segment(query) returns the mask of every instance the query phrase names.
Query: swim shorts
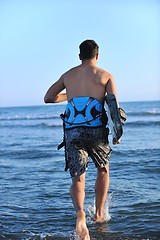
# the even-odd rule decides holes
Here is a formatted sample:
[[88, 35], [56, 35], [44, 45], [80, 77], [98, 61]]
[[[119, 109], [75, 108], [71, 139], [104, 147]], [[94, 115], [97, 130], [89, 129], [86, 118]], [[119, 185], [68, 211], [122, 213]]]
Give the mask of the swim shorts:
[[73, 178], [82, 174], [86, 171], [88, 164], [88, 157], [90, 157], [93, 161], [96, 167], [100, 167], [101, 168], [106, 167], [106, 166], [109, 162], [111, 151], [112, 151], [109, 145], [108, 139], [109, 129], [104, 127], [94, 128], [82, 127], [79, 127], [71, 129], [65, 131], [65, 143], [66, 141], [65, 150], [65, 156], [66, 160], [67, 168], [69, 168], [71, 177]]

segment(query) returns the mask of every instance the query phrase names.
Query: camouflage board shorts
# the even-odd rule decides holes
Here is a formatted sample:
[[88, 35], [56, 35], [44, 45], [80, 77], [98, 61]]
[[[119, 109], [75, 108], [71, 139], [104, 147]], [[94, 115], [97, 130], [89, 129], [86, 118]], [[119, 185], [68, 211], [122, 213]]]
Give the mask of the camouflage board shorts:
[[108, 138], [109, 130], [108, 128], [100, 127], [96, 128], [82, 127], [77, 127], [65, 131], [65, 143], [66, 141], [65, 150], [65, 156], [66, 160], [67, 168], [69, 168], [71, 177], [73, 178], [82, 174], [86, 171], [88, 164], [88, 157], [92, 157], [91, 158], [95, 164], [96, 167], [100, 167], [101, 168], [106, 167], [109, 162], [111, 151], [112, 151], [109, 145]]

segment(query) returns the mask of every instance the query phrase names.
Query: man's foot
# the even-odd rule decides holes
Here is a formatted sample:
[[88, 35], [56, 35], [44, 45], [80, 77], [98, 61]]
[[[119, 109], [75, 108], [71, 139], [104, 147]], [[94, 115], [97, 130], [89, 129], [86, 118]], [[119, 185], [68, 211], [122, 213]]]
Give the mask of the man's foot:
[[86, 220], [84, 211], [80, 210], [77, 214], [76, 228], [76, 232], [78, 236], [78, 240], [90, 240], [89, 232], [86, 224]]
[[100, 216], [94, 215], [94, 218], [93, 216], [92, 220], [97, 223], [101, 223], [105, 222], [104, 217], [105, 216]]

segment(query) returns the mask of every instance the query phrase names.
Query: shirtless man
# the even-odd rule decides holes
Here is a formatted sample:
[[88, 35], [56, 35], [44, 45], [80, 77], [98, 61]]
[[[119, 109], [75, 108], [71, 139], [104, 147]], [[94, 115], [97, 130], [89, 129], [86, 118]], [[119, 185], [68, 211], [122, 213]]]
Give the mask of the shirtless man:
[[[104, 98], [106, 94], [114, 94], [118, 104], [115, 82], [113, 76], [106, 71], [96, 66], [98, 58], [98, 52], [99, 48], [97, 44], [94, 40], [86, 40], [79, 45], [80, 51], [79, 57], [81, 61], [81, 64], [71, 69], [62, 75], [57, 82], [54, 83], [48, 90], [44, 98], [45, 103], [56, 103], [68, 100], [68, 103], [66, 108], [65, 125], [66, 128], [65, 133], [65, 137], [66, 143], [65, 147], [67, 162], [67, 168], [69, 168], [72, 179], [72, 184], [70, 191], [74, 207], [75, 207], [77, 220], [76, 223], [76, 231], [79, 239], [90, 240], [89, 231], [87, 227], [84, 209], [85, 189], [85, 176], [88, 163], [88, 157], [90, 156], [94, 162], [97, 169], [97, 177], [95, 185], [95, 190], [96, 202], [95, 200], [96, 209], [94, 219], [97, 222], [104, 222], [104, 206], [109, 186], [109, 161], [111, 150], [108, 141], [108, 129], [102, 118], [104, 114]], [[113, 144], [117, 144], [121, 142], [119, 141], [113, 141]], [[65, 89], [66, 89], [66, 93], [60, 93]], [[72, 114], [72, 110], [75, 114]]]

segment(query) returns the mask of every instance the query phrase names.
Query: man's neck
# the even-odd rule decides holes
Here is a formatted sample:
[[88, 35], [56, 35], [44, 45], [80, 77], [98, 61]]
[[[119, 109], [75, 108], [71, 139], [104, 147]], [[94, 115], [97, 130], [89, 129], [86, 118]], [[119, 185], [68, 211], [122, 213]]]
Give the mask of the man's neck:
[[90, 65], [96, 65], [97, 61], [94, 57], [93, 59], [86, 60], [82, 60], [82, 65], [87, 65], [85, 66]]

